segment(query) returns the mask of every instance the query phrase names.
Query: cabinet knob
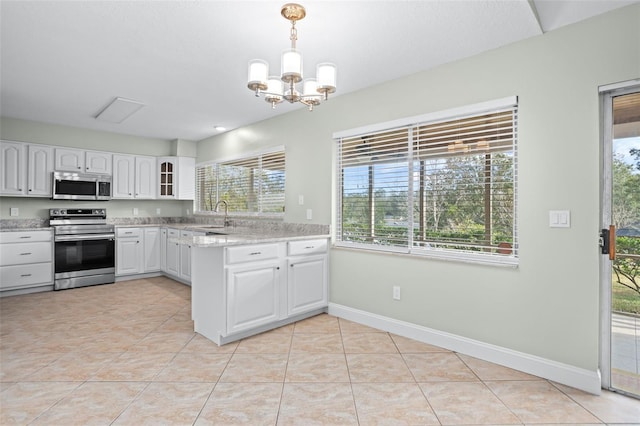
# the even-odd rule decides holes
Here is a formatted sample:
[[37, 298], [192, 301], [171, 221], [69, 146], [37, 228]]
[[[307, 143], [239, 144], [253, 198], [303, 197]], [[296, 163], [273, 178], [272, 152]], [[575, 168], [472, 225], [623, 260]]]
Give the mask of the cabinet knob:
[[30, 192], [32, 192], [32, 189], [27, 190]]
[[80, 171], [81, 167], [80, 166], [77, 167]]

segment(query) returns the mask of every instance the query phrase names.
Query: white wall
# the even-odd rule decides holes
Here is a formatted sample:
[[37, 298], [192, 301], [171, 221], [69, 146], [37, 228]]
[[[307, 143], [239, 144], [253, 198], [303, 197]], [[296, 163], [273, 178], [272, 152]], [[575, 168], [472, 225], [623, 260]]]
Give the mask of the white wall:
[[[313, 208], [315, 223], [331, 223], [333, 182], [333, 132], [364, 125], [515, 95], [519, 97], [518, 205], [520, 266], [512, 269], [334, 249], [331, 253], [331, 302], [458, 335], [595, 372], [598, 368], [599, 322], [599, 257], [597, 243], [599, 224], [599, 86], [640, 77], [640, 5], [634, 5], [527, 40], [362, 91], [336, 97], [309, 113], [303, 109], [199, 142], [197, 162], [283, 144], [287, 152], [286, 222], [306, 222], [305, 209]], [[571, 229], [548, 228], [548, 210], [571, 210]], [[392, 285], [402, 286], [402, 301], [392, 301]], [[297, 206], [298, 194], [305, 195], [305, 206]]]

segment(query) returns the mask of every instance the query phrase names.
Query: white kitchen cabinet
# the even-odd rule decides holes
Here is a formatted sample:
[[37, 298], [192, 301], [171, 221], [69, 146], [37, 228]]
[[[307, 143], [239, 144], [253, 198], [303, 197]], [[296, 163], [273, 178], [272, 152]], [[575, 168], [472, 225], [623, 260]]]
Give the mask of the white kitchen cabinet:
[[144, 272], [144, 254], [143, 233], [140, 228], [118, 228], [116, 231], [116, 276], [138, 274]]
[[135, 156], [135, 198], [142, 199], [155, 199], [157, 190], [156, 187], [156, 157], [140, 156]]
[[166, 249], [165, 268], [166, 266], [165, 272], [170, 275], [177, 277], [180, 275], [180, 246], [178, 242], [174, 241], [168, 241], [171, 239], [176, 239], [180, 237], [180, 231], [176, 229], [169, 228], [167, 231], [167, 240]]
[[36, 196], [51, 197], [51, 176], [53, 169], [53, 148], [47, 145], [27, 144], [19, 142], [0, 141], [0, 165], [2, 169], [0, 176], [0, 195], [21, 196]]
[[160, 269], [162, 272], [166, 272], [166, 267], [167, 245], [167, 228], [160, 228]]
[[64, 171], [80, 173], [84, 172], [85, 166], [85, 151], [80, 149], [66, 148], [55, 148], [55, 170], [60, 171]]
[[299, 320], [326, 311], [328, 302], [328, 262], [327, 258], [328, 238], [283, 242], [267, 242], [260, 244], [203, 247], [197, 244], [192, 247], [192, 315], [196, 332], [219, 344], [223, 344]]
[[156, 199], [156, 157], [114, 154], [113, 159], [112, 198], [117, 199]]
[[143, 242], [144, 246], [144, 267], [143, 269], [145, 273], [150, 272], [161, 271], [161, 239], [160, 228], [154, 227], [144, 228], [144, 238]]
[[114, 154], [113, 159], [112, 193], [112, 198], [117, 199], [121, 199], [134, 198], [135, 172], [135, 156]]
[[328, 239], [313, 239], [315, 240], [292, 241], [288, 242], [287, 279], [287, 315], [293, 315], [327, 306], [328, 301], [327, 256]]
[[159, 227], [118, 227], [116, 230], [116, 275], [119, 276], [140, 274], [157, 272], [161, 270], [161, 236]]
[[314, 257], [301, 257], [298, 259], [289, 259], [287, 271], [288, 271], [287, 283], [288, 293], [288, 314], [292, 315], [327, 306], [327, 256], [318, 256]]
[[13, 231], [0, 233], [0, 291], [11, 290], [19, 290], [32, 287], [53, 286], [53, 235], [52, 230], [41, 230], [36, 231]]
[[85, 167], [84, 172], [91, 174], [101, 174], [112, 175], [113, 154], [108, 152], [86, 151], [85, 154]]
[[187, 157], [174, 157], [158, 157], [157, 161], [158, 191], [158, 198], [166, 199], [193, 200], [195, 195], [195, 158]]
[[26, 161], [26, 144], [6, 141], [0, 141], [0, 164], [2, 167], [2, 173], [0, 173], [0, 193], [3, 195], [26, 195], [27, 162]]
[[53, 149], [51, 146], [30, 144], [27, 149], [28, 153], [27, 180], [28, 196], [41, 196], [50, 197], [52, 193], [52, 186], [53, 156]]
[[[180, 260], [179, 277], [186, 281], [189, 282], [191, 281], [191, 244], [180, 244]], [[181, 231], [180, 236], [181, 238], [193, 236], [193, 232], [189, 231]]]
[[279, 320], [280, 312], [279, 306], [280, 298], [280, 261], [272, 261], [267, 263], [260, 262], [256, 264], [252, 263], [227, 269], [227, 305], [226, 309], [227, 315], [227, 333], [230, 334], [253, 328]]
[[55, 170], [80, 173], [97, 174], [112, 174], [112, 153], [97, 151], [88, 151], [80, 149], [68, 148], [55, 148], [55, 163], [54, 161]]

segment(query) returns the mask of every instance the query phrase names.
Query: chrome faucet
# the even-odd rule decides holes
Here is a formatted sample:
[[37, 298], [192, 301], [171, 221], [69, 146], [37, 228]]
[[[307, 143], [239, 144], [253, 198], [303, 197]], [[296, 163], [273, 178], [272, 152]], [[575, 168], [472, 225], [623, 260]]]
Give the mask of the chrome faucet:
[[215, 204], [214, 211], [217, 212], [220, 204], [224, 204], [224, 215], [225, 213], [224, 220], [224, 227], [229, 226], [230, 223], [228, 219], [228, 202], [225, 200], [220, 200]]

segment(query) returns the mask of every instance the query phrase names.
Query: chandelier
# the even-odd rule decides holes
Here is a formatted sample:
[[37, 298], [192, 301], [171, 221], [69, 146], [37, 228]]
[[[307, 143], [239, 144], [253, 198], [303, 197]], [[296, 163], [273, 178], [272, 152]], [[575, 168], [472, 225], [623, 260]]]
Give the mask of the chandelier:
[[[302, 19], [307, 15], [303, 6], [293, 3], [289, 3], [282, 6], [281, 15], [291, 22], [290, 38], [292, 47], [282, 53], [281, 62], [281, 76], [269, 76], [269, 65], [265, 60], [255, 59], [250, 61], [248, 69], [248, 88], [255, 92], [255, 96], [259, 97], [263, 93], [265, 101], [270, 102], [273, 109], [279, 103], [286, 100], [291, 103], [300, 102], [308, 107], [310, 111], [323, 100], [327, 100], [330, 93], [334, 93], [336, 89], [336, 76], [337, 68], [335, 64], [329, 63], [318, 63], [316, 71], [316, 78], [303, 79], [303, 73], [302, 54], [296, 50], [297, 32], [295, 25], [297, 21]], [[302, 92], [298, 90], [298, 85], [302, 80]]]

